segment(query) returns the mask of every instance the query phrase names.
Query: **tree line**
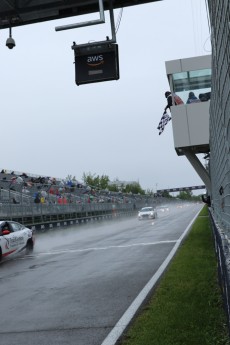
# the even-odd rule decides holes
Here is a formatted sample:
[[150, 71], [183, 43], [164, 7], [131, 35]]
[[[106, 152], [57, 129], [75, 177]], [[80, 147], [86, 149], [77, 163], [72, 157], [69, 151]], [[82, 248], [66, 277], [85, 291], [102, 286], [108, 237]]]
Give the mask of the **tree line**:
[[[82, 179], [85, 184], [93, 189], [100, 190], [107, 190], [113, 192], [117, 192], [137, 194], [144, 195], [152, 195], [150, 196], [157, 195], [153, 191], [149, 189], [145, 190], [140, 186], [139, 182], [125, 183], [117, 183], [120, 181], [118, 180], [111, 182], [108, 175], [100, 175], [94, 174], [90, 173], [83, 173]], [[180, 191], [178, 195], [174, 197], [168, 192], [166, 191], [161, 194], [162, 197], [171, 198], [177, 198], [182, 200], [195, 201], [201, 201], [201, 195], [197, 196], [193, 195], [192, 191]]]

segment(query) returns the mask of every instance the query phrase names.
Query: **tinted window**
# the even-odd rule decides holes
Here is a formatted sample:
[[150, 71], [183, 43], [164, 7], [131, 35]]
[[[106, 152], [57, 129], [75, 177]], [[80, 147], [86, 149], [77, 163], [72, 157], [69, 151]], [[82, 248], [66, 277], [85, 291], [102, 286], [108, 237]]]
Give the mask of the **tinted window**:
[[146, 208], [142, 208], [141, 211], [144, 212], [152, 211], [154, 209], [152, 207], [148, 207]]

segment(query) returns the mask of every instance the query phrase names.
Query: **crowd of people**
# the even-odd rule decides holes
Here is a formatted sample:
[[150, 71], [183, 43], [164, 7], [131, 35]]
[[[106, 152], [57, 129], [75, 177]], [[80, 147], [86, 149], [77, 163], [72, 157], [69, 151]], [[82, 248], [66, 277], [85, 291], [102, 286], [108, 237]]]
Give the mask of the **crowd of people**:
[[65, 205], [70, 204], [103, 203], [107, 202], [118, 203], [125, 203], [134, 202], [143, 197], [139, 195], [134, 195], [130, 193], [126, 194], [119, 192], [111, 192], [107, 190], [98, 190], [73, 179], [61, 179], [50, 177], [36, 176], [32, 176], [29, 174], [16, 172], [12, 171], [2, 170], [0, 176], [0, 180], [1, 190], [11, 191], [11, 198], [10, 202], [14, 204], [18, 204], [22, 202], [32, 202], [38, 204], [52, 204]]
[[[211, 92], [201, 93], [200, 93], [198, 97], [196, 96], [194, 92], [190, 91], [188, 94], [188, 98], [187, 99], [186, 104], [189, 104], [203, 102], [209, 101], [211, 97]], [[171, 110], [170, 109], [173, 104], [173, 97], [174, 99], [174, 104], [177, 105], [184, 104], [183, 100], [176, 94], [174, 92], [173, 96], [172, 93], [170, 91], [166, 91], [165, 93], [165, 97], [167, 100], [167, 104], [164, 110], [166, 113], [167, 109]]]

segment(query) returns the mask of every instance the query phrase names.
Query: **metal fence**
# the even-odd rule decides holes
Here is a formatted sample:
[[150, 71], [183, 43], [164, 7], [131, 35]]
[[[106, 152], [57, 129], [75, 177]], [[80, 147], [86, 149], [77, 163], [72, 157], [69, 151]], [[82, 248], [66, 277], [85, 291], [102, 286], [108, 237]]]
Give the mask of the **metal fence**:
[[229, 333], [230, 331], [230, 274], [229, 273], [230, 254], [229, 242], [227, 237], [221, 229], [217, 225], [215, 221], [214, 220], [213, 215], [210, 211], [210, 216], [212, 228], [215, 240], [215, 248], [216, 254], [218, 261], [218, 274], [220, 286], [221, 287], [224, 304], [224, 306], [228, 320], [228, 321]]
[[14, 171], [10, 173], [3, 171], [0, 174], [0, 219], [4, 220], [7, 219], [17, 221], [29, 226], [41, 225], [46, 228], [57, 223], [71, 224], [72, 220], [80, 222], [104, 218], [104, 216], [108, 217], [117, 215], [132, 214], [144, 206], [155, 206], [161, 202], [162, 196], [133, 194], [133, 193], [112, 192], [108, 190], [95, 190], [84, 185], [75, 183], [70, 186], [64, 181], [52, 180], [47, 183], [46, 178], [40, 177], [35, 179], [25, 174], [16, 175]]
[[210, 22], [210, 31], [212, 50], [212, 81], [210, 107], [210, 120], [209, 124], [210, 142], [210, 152], [208, 164], [207, 164], [211, 180], [211, 191], [210, 196], [211, 204], [209, 209], [211, 222], [215, 239], [216, 252], [218, 261], [218, 269], [220, 284], [224, 299], [226, 311], [228, 318], [228, 324], [230, 330], [230, 308], [229, 304], [230, 294], [230, 43], [230, 0], [205, 0], [208, 7]]
[[61, 205], [55, 204], [46, 204], [38, 203], [40, 204], [31, 203], [27, 204], [23, 203], [18, 204], [6, 203], [0, 203], [0, 219], [5, 220], [5, 219], [17, 221], [29, 226], [37, 224], [54, 223], [63, 220], [69, 220], [78, 219], [80, 220], [97, 218], [105, 215], [114, 217], [122, 214], [131, 215], [137, 214], [138, 210], [142, 207], [147, 205], [152, 206], [157, 206], [157, 204], [161, 202], [161, 197], [156, 200], [152, 200], [147, 203], [145, 199], [133, 202], [123, 203], [96, 203], [74, 204]]
[[226, 234], [230, 235], [230, 162], [229, 158], [230, 148], [230, 86], [230, 47], [229, 43], [230, 39], [230, 28], [229, 24], [230, 12], [230, 4], [229, 0], [224, 0], [220, 1], [214, 0], [208, 0], [211, 26], [212, 58], [212, 92], [210, 106], [210, 163], [209, 167], [211, 177], [212, 193], [211, 197], [213, 213], [216, 222], [222, 227]]

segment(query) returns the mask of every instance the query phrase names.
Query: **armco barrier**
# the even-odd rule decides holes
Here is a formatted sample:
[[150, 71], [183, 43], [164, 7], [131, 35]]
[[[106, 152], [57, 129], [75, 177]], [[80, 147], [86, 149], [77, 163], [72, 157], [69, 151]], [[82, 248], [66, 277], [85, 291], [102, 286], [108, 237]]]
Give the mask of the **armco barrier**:
[[229, 240], [222, 229], [218, 225], [214, 220], [212, 212], [210, 210], [209, 214], [210, 214], [211, 223], [215, 241], [215, 249], [218, 262], [218, 271], [219, 281], [222, 292], [224, 306], [227, 315], [229, 332], [230, 332], [230, 251]]

